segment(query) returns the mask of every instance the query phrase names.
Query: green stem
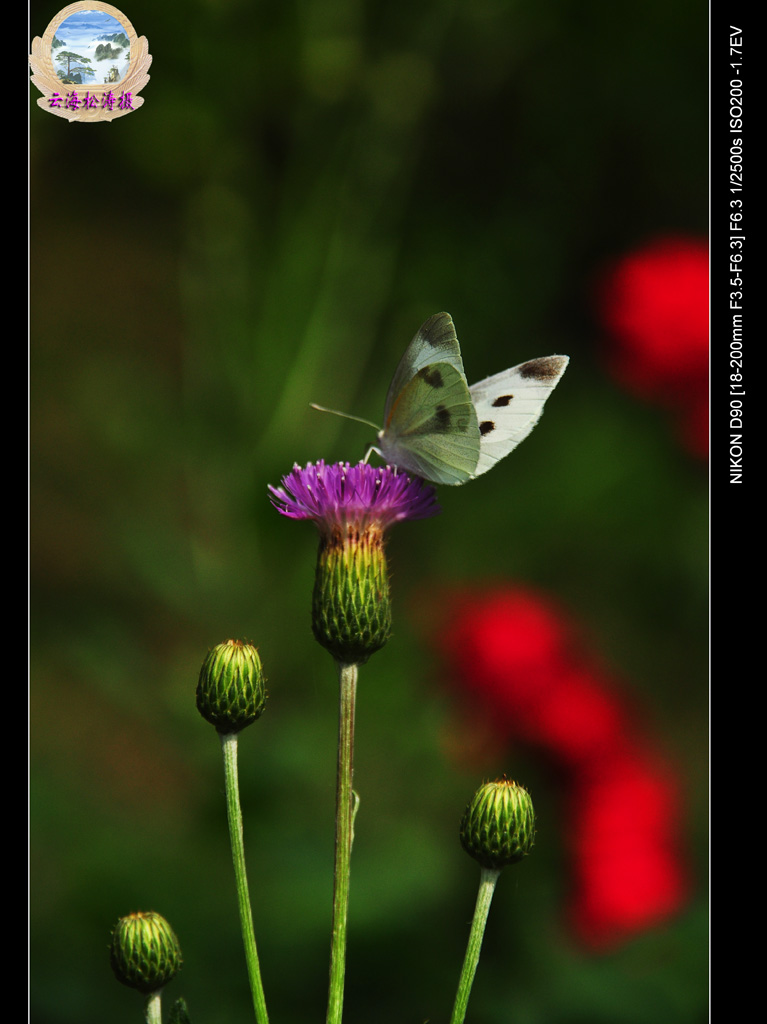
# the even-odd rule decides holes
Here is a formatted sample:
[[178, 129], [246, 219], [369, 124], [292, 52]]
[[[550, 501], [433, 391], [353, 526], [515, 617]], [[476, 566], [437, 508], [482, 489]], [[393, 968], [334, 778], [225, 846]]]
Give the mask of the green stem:
[[245, 863], [242, 815], [239, 796], [237, 753], [238, 749], [236, 732], [220, 736], [223, 751], [228, 821], [243, 941], [256, 1021], [260, 1024], [269, 1024], [257, 952]]
[[463, 1024], [474, 978], [479, 960], [486, 924], [497, 881], [501, 870], [482, 867], [480, 881], [472, 925], [450, 1024]]
[[341, 1024], [343, 1007], [351, 851], [352, 846], [354, 811], [353, 771], [354, 719], [358, 665], [339, 665], [340, 694], [336, 802], [336, 825], [333, 912], [329, 992], [326, 1024]]
[[161, 996], [162, 988], [149, 994], [146, 1001], [145, 1008], [145, 1018], [146, 1024], [162, 1024], [161, 1003]]

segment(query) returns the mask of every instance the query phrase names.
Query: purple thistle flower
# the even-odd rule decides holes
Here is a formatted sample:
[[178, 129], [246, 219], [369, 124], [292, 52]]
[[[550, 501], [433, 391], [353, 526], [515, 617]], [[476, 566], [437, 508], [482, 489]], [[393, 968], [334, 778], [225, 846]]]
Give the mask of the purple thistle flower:
[[434, 489], [419, 478], [411, 477], [390, 467], [375, 467], [362, 462], [352, 467], [349, 463], [326, 464], [321, 460], [302, 468], [297, 465], [282, 481], [283, 487], [269, 487], [272, 503], [282, 515], [295, 519], [311, 519], [317, 523], [321, 531], [331, 533], [350, 527], [363, 531], [369, 526], [377, 525], [383, 530], [402, 520], [428, 518], [440, 512]]
[[342, 665], [362, 664], [386, 643], [392, 630], [388, 576], [384, 552], [384, 533], [389, 526], [402, 520], [426, 518], [440, 513], [434, 489], [419, 478], [413, 478], [390, 467], [374, 467], [362, 462], [354, 466], [344, 463], [328, 465], [321, 461], [302, 468], [297, 465], [283, 480], [281, 487], [269, 487], [272, 504], [287, 518], [313, 520], [320, 530], [320, 541], [312, 604], [312, 628], [316, 639]]

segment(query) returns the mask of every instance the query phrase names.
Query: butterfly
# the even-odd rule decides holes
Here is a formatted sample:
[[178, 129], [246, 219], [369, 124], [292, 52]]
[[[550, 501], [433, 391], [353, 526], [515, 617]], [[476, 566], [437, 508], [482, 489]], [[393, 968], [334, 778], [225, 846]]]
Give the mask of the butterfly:
[[398, 364], [386, 398], [383, 429], [378, 432], [377, 445], [370, 447], [390, 464], [437, 484], [460, 485], [486, 472], [526, 438], [540, 418], [545, 402], [568, 366], [569, 357], [557, 355], [533, 359], [469, 386], [465, 374], [459, 345], [451, 315], [443, 311], [430, 317], [418, 330]]

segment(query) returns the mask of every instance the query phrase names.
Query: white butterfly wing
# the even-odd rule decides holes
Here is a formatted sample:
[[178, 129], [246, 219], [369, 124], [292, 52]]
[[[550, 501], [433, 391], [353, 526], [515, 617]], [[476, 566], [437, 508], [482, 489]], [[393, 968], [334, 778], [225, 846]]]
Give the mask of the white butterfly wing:
[[541, 416], [544, 404], [564, 373], [569, 361], [567, 356], [555, 355], [531, 360], [497, 374], [471, 386], [469, 391], [476, 410], [480, 436], [479, 458], [473, 475], [478, 476], [491, 468], [529, 435]]

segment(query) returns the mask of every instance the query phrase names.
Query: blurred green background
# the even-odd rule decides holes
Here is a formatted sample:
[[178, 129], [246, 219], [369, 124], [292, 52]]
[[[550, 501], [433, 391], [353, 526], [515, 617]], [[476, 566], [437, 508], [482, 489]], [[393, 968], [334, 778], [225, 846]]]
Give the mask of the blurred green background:
[[[266, 715], [242, 736], [240, 769], [250, 876], [267, 999], [274, 1024], [324, 1020], [330, 919], [336, 688], [334, 663], [313, 641], [308, 620], [317, 539], [312, 525], [285, 521], [269, 505], [266, 490], [297, 462], [360, 458], [371, 438], [365, 427], [311, 411], [311, 400], [378, 421], [394, 365], [422, 319], [444, 308], [454, 316], [470, 381], [531, 357], [568, 352], [572, 363], [534, 435], [500, 468], [465, 487], [440, 489], [441, 517], [396, 527], [389, 540], [396, 636], [360, 675], [356, 783], [362, 797], [353, 864], [347, 1020], [367, 1024], [448, 1020], [476, 891], [477, 869], [456, 843], [459, 815], [481, 779], [506, 771], [529, 783], [541, 823], [535, 855], [499, 886], [468, 1018], [475, 1024], [680, 1024], [706, 1020], [707, 467], [682, 449], [667, 414], [622, 392], [609, 376], [592, 300], [594, 282], [606, 263], [658, 233], [705, 235], [707, 228], [707, 7], [691, 0], [660, 3], [357, 0], [132, 2], [121, 8], [154, 58], [143, 108], [110, 124], [73, 125], [30, 104], [31, 250], [31, 1020], [36, 1024], [120, 1024], [141, 1019], [141, 998], [113, 981], [107, 959], [108, 933], [119, 915], [150, 908], [167, 916], [181, 939], [186, 968], [166, 993], [187, 997], [195, 1023], [252, 1020], [233, 891], [218, 740], [193, 706], [197, 672], [208, 648], [232, 635], [259, 644], [272, 695]], [[678, 764], [685, 788], [693, 898], [678, 918], [605, 956], [581, 948], [561, 917], [568, 886], [560, 786], [541, 759], [521, 746], [454, 756], [462, 724], [422, 630], [423, 597], [489, 578], [536, 585], [573, 610], [600, 656], [647, 711], [658, 743]], [[41, 35], [60, 7], [32, 2], [31, 35]]]

